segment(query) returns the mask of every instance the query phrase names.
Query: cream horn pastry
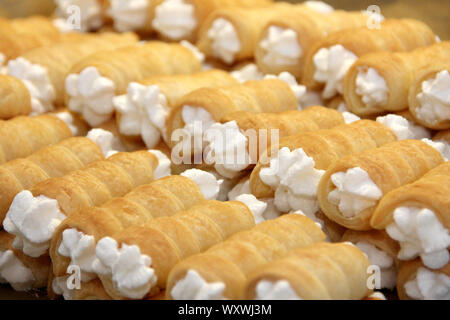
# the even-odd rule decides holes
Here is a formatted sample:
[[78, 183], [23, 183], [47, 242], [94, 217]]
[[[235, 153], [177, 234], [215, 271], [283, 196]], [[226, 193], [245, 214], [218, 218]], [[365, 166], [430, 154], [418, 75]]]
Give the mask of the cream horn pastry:
[[243, 231], [232, 236], [225, 241], [210, 248], [204, 252], [187, 258], [178, 263], [170, 272], [167, 283], [166, 295], [167, 299], [184, 300], [200, 300], [243, 299], [242, 293], [250, 272], [262, 266], [287, 254], [290, 250], [310, 245], [325, 240], [325, 235], [318, 226], [310, 219], [302, 215], [288, 214], [273, 220], [266, 221], [247, 231]]
[[26, 115], [30, 114], [32, 109], [31, 102], [31, 97], [30, 93], [24, 83], [20, 80], [14, 77], [7, 75], [0, 74], [0, 119], [9, 119], [17, 116]]
[[[235, 233], [252, 228], [256, 222], [255, 218], [265, 208], [251, 205], [260, 202], [254, 199], [246, 199], [248, 205], [239, 201], [222, 202], [213, 200], [206, 200], [185, 211], [180, 212], [170, 217], [161, 217], [150, 221], [144, 225], [128, 228], [110, 237], [103, 238], [97, 243], [96, 252], [97, 260], [94, 264], [94, 269], [99, 276], [108, 294], [115, 299], [129, 298], [134, 299], [142, 299], [153, 296], [165, 288], [167, 284], [167, 278], [172, 268], [180, 261], [189, 256], [200, 253], [221, 242]], [[126, 265], [123, 260], [127, 259]]]
[[64, 83], [65, 78], [71, 67], [84, 58], [89, 56], [94, 53], [103, 50], [110, 50], [135, 44], [138, 40], [137, 36], [131, 33], [123, 34], [104, 33], [99, 35], [86, 36], [83, 40], [71, 42], [63, 42], [47, 46], [40, 47], [27, 52], [15, 59], [8, 62], [7, 69], [8, 74], [21, 80], [25, 85], [31, 96], [31, 110], [33, 115], [44, 113], [64, 104], [64, 96], [65, 92]]
[[327, 99], [343, 93], [344, 78], [352, 64], [361, 56], [368, 53], [380, 51], [410, 51], [419, 47], [430, 45], [436, 42], [435, 35], [427, 25], [420, 21], [409, 19], [388, 19], [381, 23], [379, 29], [370, 29], [365, 26], [358, 28], [352, 28], [334, 32], [314, 43], [308, 52], [305, 61], [302, 80], [303, 84], [310, 90], [317, 90], [323, 88], [322, 98]]
[[279, 79], [267, 79], [258, 81], [250, 81], [238, 85], [220, 88], [202, 88], [189, 93], [179, 100], [178, 105], [172, 109], [167, 119], [166, 124], [168, 143], [171, 148], [179, 146], [184, 148], [186, 143], [191, 144], [192, 139], [195, 145], [187, 146], [188, 150], [192, 150], [196, 153], [203, 151], [203, 133], [213, 124], [220, 121], [223, 117], [232, 112], [239, 111], [246, 111], [254, 113], [267, 112], [279, 112], [298, 109], [298, 101], [294, 89], [284, 81]]
[[365, 254], [355, 246], [350, 243], [338, 243], [332, 244], [323, 242], [290, 251], [286, 256], [260, 267], [251, 272], [242, 293], [244, 299], [261, 300], [279, 299], [284, 300], [360, 300], [367, 296], [370, 292], [366, 284], [368, 276], [367, 271], [370, 263]]
[[208, 57], [217, 59], [229, 65], [241, 61], [253, 58], [259, 34], [270, 20], [277, 15], [286, 13], [292, 10], [296, 6], [281, 2], [267, 7], [255, 8], [244, 8], [234, 7], [218, 9], [211, 13], [202, 24], [198, 32], [197, 47]]
[[[450, 77], [444, 65], [450, 66], [450, 42], [447, 41], [405, 52], [374, 52], [363, 55], [358, 58], [347, 72], [344, 81], [343, 94], [350, 111], [360, 116], [364, 116], [404, 110], [408, 108], [408, 97], [410, 89], [415, 81], [417, 74], [429, 69], [437, 70], [441, 66], [441, 71], [447, 72], [447, 80], [450, 84]], [[445, 115], [445, 109], [450, 109], [450, 102], [443, 101], [443, 108], [433, 106], [440, 97], [445, 97], [445, 78], [441, 86], [437, 80], [433, 90], [425, 88], [422, 96], [429, 94], [428, 98], [422, 98], [423, 104], [432, 109], [430, 114], [440, 114], [439, 109], [443, 109]], [[450, 110], [448, 117], [450, 120]]]
[[80, 137], [69, 138], [51, 146], [46, 147], [27, 157], [10, 161], [0, 166], [0, 192], [2, 196], [0, 199], [0, 222], [2, 223], [14, 197], [23, 190], [28, 189], [41, 182], [50, 178], [60, 177], [72, 171], [81, 169], [93, 162], [98, 161], [103, 159], [102, 151], [99, 146], [88, 138]]
[[408, 102], [409, 109], [417, 122], [425, 127], [432, 129], [443, 130], [450, 129], [450, 100], [449, 96], [450, 74], [450, 58], [447, 57], [447, 61], [439, 63], [437, 62], [422, 68], [416, 72], [414, 79], [409, 89]]
[[390, 237], [399, 242], [401, 250], [398, 254], [399, 260], [412, 260], [419, 256], [426, 268], [437, 269], [449, 264], [450, 258], [449, 252], [450, 240], [450, 201], [449, 197], [450, 187], [450, 162], [447, 161], [429, 172], [413, 183], [404, 185], [387, 193], [380, 201], [371, 218], [370, 223], [373, 228], [386, 230]]
[[92, 206], [98, 206], [115, 197], [122, 196], [138, 186], [152, 181], [159, 164], [158, 157], [148, 151], [138, 151], [133, 153], [117, 153], [102, 161], [95, 162], [82, 169], [71, 172], [64, 176], [46, 180], [35, 185], [28, 190], [24, 190], [16, 195], [10, 207], [3, 224], [4, 229], [15, 236], [14, 243], [15, 248], [22, 250], [25, 254], [35, 258], [47, 254], [51, 239], [57, 226], [68, 216], [84, 208]]
[[187, 75], [154, 76], [138, 82], [131, 82], [128, 86], [126, 94], [115, 97], [113, 101], [116, 111], [116, 116], [120, 133], [126, 136], [141, 136], [147, 148], [154, 148], [162, 139], [167, 140], [165, 127], [166, 119], [171, 109], [175, 107], [180, 99], [187, 94], [198, 89], [206, 87], [214, 88], [231, 86], [239, 84], [237, 80], [227, 72], [219, 70], [211, 70]]
[[365, 26], [368, 18], [366, 14], [360, 12], [334, 11], [322, 11], [306, 10], [300, 6], [300, 10], [293, 10], [290, 12], [277, 15], [268, 22], [263, 29], [258, 38], [254, 53], [255, 61], [261, 71], [268, 74], [276, 74], [286, 71], [292, 74], [297, 78], [301, 77], [305, 62], [308, 50], [313, 46], [314, 42], [327, 36], [329, 33], [341, 30]]
[[[57, 278], [65, 275], [69, 264], [78, 265], [83, 273], [93, 273], [92, 263], [95, 258], [95, 246], [97, 241], [105, 237], [111, 236], [130, 227], [140, 226], [155, 218], [171, 216], [181, 211], [186, 210], [205, 200], [205, 196], [214, 199], [213, 195], [208, 194], [217, 182], [214, 176], [209, 173], [197, 171], [192, 179], [181, 175], [165, 177], [146, 185], [139, 186], [123, 197], [115, 198], [98, 207], [89, 207], [72, 214], [59, 225], [53, 236], [50, 247], [50, 253], [53, 265], [53, 273]], [[89, 246], [83, 245], [90, 242]]]
[[318, 196], [320, 179], [328, 168], [336, 161], [350, 154], [355, 154], [369, 149], [373, 149], [390, 142], [396, 141], [396, 136], [389, 128], [377, 122], [369, 120], [361, 120], [351, 124], [339, 126], [331, 129], [308, 132], [290, 136], [280, 139], [279, 148], [274, 150], [268, 149], [268, 152], [275, 151], [273, 155], [263, 155], [250, 176], [250, 190], [258, 198], [274, 197], [274, 205], [282, 212], [287, 212], [300, 210], [313, 220], [317, 220], [316, 214], [319, 210]]
[[423, 265], [419, 259], [403, 262], [401, 262], [399, 269], [397, 289], [398, 295], [401, 300], [450, 300], [450, 263], [441, 268], [436, 270], [432, 270]]
[[[78, 29], [74, 30], [84, 32], [99, 30], [108, 20], [107, 11], [109, 7], [114, 0], [55, 0], [56, 9], [55, 13], [57, 17], [54, 22], [61, 30], [70, 30], [75, 27]], [[69, 22], [71, 16], [75, 13], [74, 6], [79, 8], [80, 14], [79, 26], [72, 26]]]
[[[143, 4], [147, 2], [150, 9], [150, 13], [147, 19], [151, 24], [154, 30], [158, 33], [160, 37], [170, 40], [183, 40], [196, 41], [199, 29], [210, 14], [217, 10], [232, 7], [253, 8], [266, 7], [271, 5], [274, 0], [212, 0], [208, 1], [198, 0], [164, 0], [148, 1], [139, 1]], [[124, 14], [118, 11], [117, 15]]]
[[[220, 122], [213, 125], [205, 132], [205, 141], [207, 145], [205, 149], [205, 159], [208, 163], [212, 163], [217, 171], [224, 177], [233, 178], [259, 160], [259, 155], [263, 154], [269, 146], [274, 148], [279, 138], [301, 133], [330, 128], [345, 124], [344, 116], [338, 111], [319, 106], [314, 106], [303, 110], [291, 110], [278, 113], [253, 113], [246, 111], [237, 111], [226, 115]], [[222, 141], [225, 135], [226, 140]]]
[[398, 242], [390, 238], [386, 232], [377, 230], [363, 231], [347, 230], [341, 239], [342, 242], [350, 242], [354, 244], [363, 252], [367, 255], [371, 265], [379, 268], [380, 276], [379, 280], [372, 283], [376, 289], [383, 289], [385, 288], [391, 290], [395, 289], [397, 281], [398, 264], [397, 255], [400, 248]]
[[17, 57], [29, 50], [39, 47], [49, 45], [63, 40], [64, 37], [58, 29], [49, 18], [38, 16], [30, 16], [32, 17], [12, 19], [9, 20], [5, 19], [0, 19], [0, 67], [10, 59]]
[[368, 230], [372, 228], [370, 221], [381, 199], [391, 191], [402, 186], [418, 180], [427, 172], [443, 163], [444, 159], [437, 144], [426, 140], [404, 140], [386, 144], [378, 148], [368, 150], [343, 157], [333, 163], [322, 176], [318, 188], [318, 199], [321, 210], [332, 220], [350, 229], [357, 230]]
[[64, 300], [110, 300], [112, 299], [106, 292], [99, 278], [97, 278], [87, 282], [82, 283], [79, 289], [68, 290], [67, 282], [70, 279], [66, 276], [67, 277], [62, 277], [52, 281], [54, 287], [50, 290], [49, 295], [51, 299], [55, 299], [59, 296], [63, 296]]
[[19, 158], [26, 157], [45, 147], [59, 142], [72, 136], [72, 133], [69, 127], [65, 122], [54, 116], [48, 115], [43, 115], [34, 117], [19, 116], [9, 120], [4, 121], [0, 120], [0, 164]]
[[109, 120], [114, 112], [113, 100], [114, 96], [125, 94], [129, 83], [135, 81], [139, 81], [152, 76], [161, 75], [190, 74], [201, 70], [201, 62], [192, 50], [182, 45], [165, 43], [156, 41], [152, 41], [144, 43], [108, 51], [98, 52], [78, 62], [71, 68], [65, 81], [66, 97], [66, 103], [72, 111], [83, 114], [86, 121], [93, 127]]
[[17, 291], [23, 291], [35, 288], [41, 288], [46, 286], [47, 282], [47, 278], [49, 271], [50, 260], [48, 256], [44, 256], [37, 259], [32, 258], [26, 255], [19, 250], [15, 249], [13, 245], [14, 236], [3, 230], [0, 233], [0, 283], [8, 283]]

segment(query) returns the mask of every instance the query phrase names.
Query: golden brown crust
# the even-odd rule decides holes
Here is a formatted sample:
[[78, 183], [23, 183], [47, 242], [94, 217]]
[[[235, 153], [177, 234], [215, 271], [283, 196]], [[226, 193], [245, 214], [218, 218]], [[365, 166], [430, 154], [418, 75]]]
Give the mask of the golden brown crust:
[[54, 116], [46, 115], [31, 117], [21, 116], [5, 121], [0, 121], [0, 164], [14, 159], [26, 157], [43, 148], [56, 143], [72, 136], [70, 128], [61, 120]]
[[385, 229], [389, 224], [393, 222], [393, 213], [397, 207], [408, 207], [427, 208], [434, 212], [445, 228], [450, 228], [450, 200], [448, 195], [450, 194], [450, 162], [446, 162], [427, 172], [423, 177], [412, 183], [404, 185], [388, 193], [381, 199], [374, 212], [371, 218], [370, 223], [373, 228], [380, 229]]
[[22, 81], [14, 77], [6, 75], [0, 75], [0, 119], [7, 119], [18, 116], [23, 115], [28, 115], [31, 111], [31, 97], [29, 91]]
[[419, 140], [404, 140], [387, 144], [375, 149], [371, 149], [360, 153], [344, 157], [335, 162], [325, 173], [322, 177], [318, 190], [318, 197], [320, 206], [325, 215], [332, 220], [348, 228], [355, 230], [366, 230], [371, 229], [370, 220], [376, 208], [376, 205], [364, 210], [353, 217], [346, 217], [340, 212], [338, 207], [330, 202], [328, 198], [329, 193], [335, 189], [330, 177], [335, 173], [340, 172], [345, 172], [349, 169], [358, 167], [367, 172], [369, 176], [382, 192], [386, 196], [388, 192], [418, 179], [430, 170], [436, 167], [444, 162], [442, 155], [434, 148]]
[[[346, 125], [339, 126], [328, 130], [321, 130], [313, 132], [308, 132], [290, 136], [280, 139], [279, 148], [287, 147], [292, 151], [301, 147], [306, 154], [314, 159], [316, 169], [323, 170], [327, 170], [332, 163], [347, 155], [378, 147], [390, 142], [396, 141], [396, 137], [392, 131], [380, 123], [370, 120], [362, 120]], [[270, 155], [263, 155], [253, 171], [250, 178], [250, 187], [252, 192], [256, 197], [261, 198], [269, 197], [273, 196], [274, 190], [263, 183], [259, 175], [262, 168], [268, 166]]]
[[290, 214], [282, 216], [276, 219], [263, 222], [250, 230], [237, 233], [225, 241], [212, 247], [205, 252], [187, 258], [176, 265], [169, 274], [166, 298], [171, 299], [171, 290], [180, 279], [184, 277], [189, 270], [195, 270], [208, 283], [220, 281], [226, 285], [223, 295], [226, 299], [242, 299], [242, 291], [249, 273], [256, 268], [283, 256], [290, 250], [325, 240], [325, 235], [320, 228], [310, 219], [301, 215]]
[[308, 88], [313, 90], [318, 89], [322, 86], [313, 78], [316, 70], [313, 60], [314, 55], [322, 48], [330, 47], [334, 45], [339, 44], [359, 57], [367, 53], [381, 51], [409, 51], [419, 47], [430, 45], [436, 42], [435, 35], [429, 27], [421, 21], [410, 19], [387, 19], [381, 25], [381, 29], [370, 29], [366, 27], [352, 28], [335, 32], [316, 42], [310, 50], [307, 55], [303, 76], [303, 82]]
[[367, 296], [369, 292], [366, 285], [367, 275], [366, 271], [370, 264], [366, 256], [355, 246], [343, 243], [332, 244], [328, 243], [317, 243], [307, 247], [293, 250], [283, 258], [274, 261], [253, 271], [249, 276], [243, 295], [245, 299], [254, 299], [256, 295], [256, 286], [261, 280], [273, 281], [286, 280], [299, 298], [306, 300], [326, 300], [330, 299], [345, 300], [359, 300]]
[[[419, 48], [409, 52], [375, 52], [364, 55], [359, 58], [348, 71], [344, 81], [344, 96], [347, 105], [350, 111], [358, 115], [366, 115], [379, 114], [388, 111], [400, 111], [408, 108], [408, 95], [418, 71], [420, 74], [424, 70], [434, 69], [436, 65], [450, 61], [450, 42], [447, 41], [434, 44], [430, 46]], [[367, 106], [362, 100], [361, 96], [356, 93], [356, 79], [360, 70], [366, 70], [372, 67], [385, 80], [388, 90], [388, 99], [386, 104], [374, 107]]]

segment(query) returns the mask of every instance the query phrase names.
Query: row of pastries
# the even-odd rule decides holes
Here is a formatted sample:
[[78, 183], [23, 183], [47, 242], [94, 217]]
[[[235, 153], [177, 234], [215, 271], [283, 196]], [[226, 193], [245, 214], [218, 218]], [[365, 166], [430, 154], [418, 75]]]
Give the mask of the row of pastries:
[[[403, 299], [450, 300], [450, 42], [441, 40], [426, 23], [411, 19], [391, 19], [367, 11], [342, 11], [317, 0], [296, 4], [266, 0], [55, 0], [57, 10], [53, 16], [0, 20], [0, 281], [19, 291], [40, 290], [53, 299], [252, 299], [259, 300], [346, 299]], [[74, 6], [80, 10], [79, 26], [73, 25]]]

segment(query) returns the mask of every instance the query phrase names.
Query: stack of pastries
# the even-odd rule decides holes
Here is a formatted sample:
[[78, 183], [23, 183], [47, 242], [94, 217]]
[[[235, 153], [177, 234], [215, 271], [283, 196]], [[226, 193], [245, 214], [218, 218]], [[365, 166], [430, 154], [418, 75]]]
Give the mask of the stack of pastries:
[[[55, 16], [0, 20], [0, 281], [19, 291], [40, 290], [53, 299], [246, 299], [257, 300], [348, 299], [357, 300], [410, 299], [450, 299], [450, 42], [441, 40], [425, 23], [411, 19], [392, 19], [368, 12], [338, 10], [318, 0], [295, 4], [265, 0], [89, 0], [56, 0]], [[80, 6], [80, 24], [75, 26], [70, 7]]]

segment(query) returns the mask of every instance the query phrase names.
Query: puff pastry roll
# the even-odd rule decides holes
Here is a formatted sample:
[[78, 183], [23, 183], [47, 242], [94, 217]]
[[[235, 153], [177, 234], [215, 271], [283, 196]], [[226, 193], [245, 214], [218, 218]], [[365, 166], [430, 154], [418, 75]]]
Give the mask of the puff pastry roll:
[[40, 47], [29, 51], [23, 54], [15, 60], [9, 60], [7, 68], [8, 74], [22, 80], [26, 86], [31, 96], [32, 114], [38, 114], [50, 111], [59, 106], [64, 105], [64, 80], [71, 67], [84, 58], [89, 56], [94, 53], [103, 50], [110, 50], [135, 44], [138, 40], [137, 36], [131, 33], [125, 34], [103, 33], [104, 34], [85, 36], [80, 41], [66, 42], [61, 42], [56, 44]]
[[32, 17], [12, 19], [9, 20], [5, 19], [0, 19], [0, 62], [5, 62], [11, 59], [19, 56], [27, 51], [41, 46], [45, 46], [56, 42], [63, 41], [63, 36], [58, 29], [49, 18], [38, 16], [30, 16]]
[[165, 43], [156, 41], [144, 43], [109, 51], [98, 52], [76, 63], [70, 70], [65, 82], [66, 96], [66, 103], [72, 111], [83, 114], [84, 118], [91, 126], [95, 126], [110, 119], [114, 111], [113, 100], [114, 96], [125, 94], [129, 83], [133, 81], [139, 81], [152, 76], [163, 75], [188, 74], [201, 71], [202, 66], [200, 60], [192, 50], [182, 45]]
[[109, 15], [113, 18], [115, 30], [122, 31], [138, 30], [142, 32], [156, 31], [161, 38], [178, 41], [185, 39], [191, 41], [195, 40], [199, 28], [210, 13], [219, 8], [232, 7], [248, 7], [250, 8], [270, 5], [273, 0], [211, 0], [207, 1], [201, 0], [146, 0], [142, 1], [128, 0], [109, 0], [110, 4]]
[[103, 159], [103, 154], [99, 146], [88, 138], [80, 137], [66, 139], [52, 146], [49, 146], [40, 150], [26, 158], [13, 160], [0, 166], [0, 192], [2, 195], [0, 198], [0, 223], [2, 223], [14, 197], [20, 192], [50, 178], [60, 177], [72, 171], [81, 169], [91, 163]]
[[[72, 214], [59, 225], [52, 238], [50, 249], [53, 266], [53, 273], [57, 278], [65, 275], [69, 263], [79, 265], [82, 272], [93, 272], [76, 260], [81, 253], [76, 246], [89, 241], [95, 246], [96, 241], [107, 236], [111, 236], [129, 227], [140, 226], [154, 218], [171, 216], [180, 211], [188, 209], [205, 199], [199, 186], [193, 180], [180, 175], [166, 177], [136, 188], [129, 193], [122, 197], [113, 199], [98, 207], [89, 207]], [[74, 243], [73, 239], [78, 239]]]
[[[97, 260], [94, 264], [94, 269], [99, 276], [108, 294], [115, 299], [125, 298], [140, 299], [153, 296], [166, 287], [169, 273], [176, 263], [187, 257], [204, 251], [214, 245], [223, 241], [230, 236], [238, 232], [250, 229], [255, 225], [255, 219], [249, 208], [241, 202], [237, 201], [223, 202], [212, 200], [206, 200], [187, 210], [180, 212], [173, 216], [154, 219], [142, 226], [131, 227], [111, 237], [102, 238], [97, 244], [96, 251]], [[127, 271], [127, 276], [123, 277], [116, 276], [124, 271], [123, 266]], [[123, 259], [130, 259], [126, 265], [123, 264]], [[113, 254], [116, 258], [110, 259]]]
[[210, 14], [200, 27], [196, 45], [208, 58], [215, 58], [229, 65], [244, 60], [253, 58], [259, 34], [267, 23], [275, 16], [289, 12], [296, 7], [286, 3], [276, 3], [268, 7], [258, 8], [243, 8], [235, 7], [218, 9]]
[[98, 206], [115, 197], [123, 196], [139, 185], [146, 184], [153, 180], [153, 173], [158, 167], [158, 157], [147, 151], [138, 151], [133, 153], [118, 153], [105, 160], [95, 162], [80, 170], [74, 171], [64, 176], [46, 180], [35, 185], [28, 190], [24, 190], [17, 194], [10, 207], [3, 224], [4, 229], [10, 233], [15, 235], [14, 246], [33, 258], [47, 255], [51, 239], [56, 228], [66, 217], [84, 208], [92, 206]]
[[409, 110], [419, 124], [431, 129], [444, 130], [450, 129], [450, 99], [448, 96], [450, 80], [450, 60], [448, 56], [446, 61], [440, 63], [436, 62], [417, 71], [411, 86], [409, 90], [408, 101]]
[[[408, 108], [408, 96], [410, 89], [415, 81], [418, 73], [422, 73], [426, 70], [432, 69], [437, 73], [429, 75], [430, 79], [437, 75], [439, 66], [443, 66], [441, 71], [446, 71], [445, 64], [450, 67], [450, 42], [447, 41], [405, 52], [375, 52], [364, 55], [357, 59], [348, 71], [344, 80], [343, 96], [350, 111], [358, 115], [364, 116], [404, 110]], [[447, 69], [446, 77], [434, 84], [434, 90], [425, 85], [421, 101], [431, 109], [431, 115], [440, 111], [432, 112], [435, 107], [433, 97], [440, 97], [445, 89], [445, 85], [439, 85], [440, 81], [450, 81]], [[450, 101], [447, 101], [447, 108], [444, 100], [444, 114], [446, 109], [450, 109]], [[432, 95], [427, 100], [424, 96], [428, 94]], [[416, 88], [419, 92], [415, 95], [420, 94], [421, 88]]]
[[[246, 111], [237, 111], [226, 115], [220, 122], [213, 125], [205, 132], [205, 140], [208, 144], [205, 150], [206, 154], [206, 161], [213, 163], [216, 170], [223, 176], [229, 178], [233, 178], [258, 161], [260, 155], [264, 153], [269, 146], [274, 147], [271, 140], [278, 141], [277, 139], [296, 134], [335, 127], [339, 125], [345, 124], [344, 116], [338, 111], [319, 106], [313, 106], [300, 111], [296, 110], [291, 110], [278, 113], [254, 113]], [[223, 132], [227, 139], [222, 143], [223, 138], [222, 135], [215, 136], [219, 132]], [[243, 161], [238, 160], [239, 156], [243, 156]], [[236, 159], [236, 161], [227, 161], [230, 159]]]
[[31, 97], [30, 93], [24, 83], [20, 80], [14, 77], [6, 75], [0, 74], [0, 119], [7, 119], [22, 115], [26, 115], [30, 114], [32, 109], [31, 104]]
[[350, 12], [338, 10], [329, 12], [300, 9], [277, 15], [266, 24], [258, 38], [254, 53], [255, 61], [261, 71], [267, 74], [278, 74], [286, 70], [297, 78], [301, 78], [304, 67], [307, 51], [313, 46], [314, 42], [325, 37], [330, 33], [340, 30], [365, 26], [368, 19], [368, 16], [360, 12]]
[[380, 24], [380, 29], [370, 29], [366, 26], [358, 28], [352, 28], [335, 32], [316, 42], [309, 50], [305, 61], [302, 80], [309, 90], [317, 90], [323, 88], [322, 97], [326, 99], [331, 98], [337, 94], [343, 94], [344, 78], [348, 70], [357, 59], [364, 54], [379, 51], [410, 51], [419, 47], [430, 45], [436, 42], [436, 36], [427, 25], [420, 21], [409, 19], [388, 19]]
[[[343, 125], [327, 130], [322, 130], [298, 134], [280, 139], [279, 149], [272, 155], [267, 153], [263, 155], [250, 176], [250, 187], [252, 194], [259, 198], [274, 197], [274, 203], [278, 210], [285, 212], [300, 210], [309, 217], [316, 219], [315, 215], [319, 210], [318, 198], [319, 182], [325, 171], [336, 161], [348, 155], [375, 148], [390, 142], [397, 141], [394, 133], [387, 127], [377, 122], [369, 120], [361, 120], [348, 125]], [[268, 152], [274, 151], [268, 148]]]
[[418, 180], [426, 173], [444, 162], [444, 158], [436, 147], [420, 140], [404, 140], [386, 144], [378, 148], [368, 150], [341, 158], [333, 163], [322, 176], [318, 188], [318, 197], [320, 208], [330, 219], [350, 229], [357, 230], [367, 230], [371, 229], [370, 221], [381, 199], [391, 191], [402, 186]]
[[447, 161], [435, 168], [413, 183], [402, 186], [389, 192], [381, 199], [370, 220], [371, 226], [377, 229], [385, 229], [390, 236], [400, 243], [401, 250], [397, 256], [402, 260], [410, 260], [420, 257], [426, 267], [433, 269], [441, 268], [450, 262], [449, 255], [450, 237], [449, 233], [450, 225], [450, 162]]
[[47, 256], [40, 257], [39, 259], [34, 259], [29, 257], [13, 247], [13, 243], [14, 237], [5, 231], [1, 230], [0, 233], [0, 283], [8, 283], [17, 291], [23, 291], [35, 288], [41, 288], [46, 286], [50, 263], [50, 258]]
[[293, 250], [282, 258], [269, 263], [256, 269], [248, 276], [248, 280], [242, 295], [246, 299], [262, 300], [271, 299], [296, 300], [360, 300], [367, 296], [370, 292], [367, 286], [367, 270], [370, 264], [364, 253], [355, 246], [349, 243], [316, 243], [306, 247]]
[[116, 110], [116, 116], [120, 133], [127, 136], [140, 136], [143, 140], [148, 148], [153, 148], [161, 141], [161, 137], [167, 140], [165, 127], [166, 119], [171, 109], [175, 107], [180, 99], [187, 94], [198, 89], [207, 87], [211, 88], [224, 87], [238, 85], [238, 81], [226, 71], [218, 70], [211, 70], [187, 75], [159, 76], [151, 77], [138, 82], [131, 82], [128, 86], [126, 94], [115, 98], [113, 102]]
[[0, 121], [0, 165], [14, 159], [26, 157], [45, 147], [56, 143], [72, 136], [72, 132], [66, 123], [54, 116], [48, 115], [40, 115], [42, 116], [32, 117], [21, 116], [5, 121]]
[[204, 252], [187, 258], [176, 265], [169, 274], [166, 295], [167, 299], [186, 300], [196, 300], [243, 299], [242, 293], [248, 276], [251, 271], [281, 257], [291, 250], [325, 240], [325, 235], [317, 224], [305, 216], [293, 214], [288, 214], [273, 220], [266, 221], [249, 230], [235, 234], [225, 241], [214, 246]]
[[391, 290], [395, 289], [397, 281], [398, 264], [397, 255], [400, 249], [398, 242], [390, 238], [386, 232], [377, 230], [363, 231], [347, 230], [344, 234], [341, 239], [342, 242], [350, 242], [354, 244], [363, 252], [367, 255], [372, 266], [376, 266], [379, 268], [380, 278], [373, 283], [376, 289], [383, 289], [385, 288]]
[[447, 265], [437, 270], [431, 270], [424, 266], [418, 258], [417, 260], [402, 262], [400, 265], [399, 269], [397, 289], [398, 295], [401, 300], [450, 300], [450, 264]]
[[[176, 129], [183, 129], [188, 134], [196, 139], [198, 134], [201, 140], [204, 131], [215, 122], [219, 122], [223, 117], [232, 112], [239, 111], [246, 111], [254, 113], [267, 112], [280, 112], [290, 110], [297, 110], [298, 104], [296, 96], [293, 90], [286, 82], [279, 79], [268, 79], [257, 81], [249, 81], [243, 84], [228, 87], [218, 88], [201, 88], [190, 93], [180, 99], [177, 106], [171, 110], [166, 123], [167, 133], [169, 141], [169, 146], [173, 147], [176, 143], [172, 134]], [[201, 126], [200, 130], [195, 130], [197, 126]]]

